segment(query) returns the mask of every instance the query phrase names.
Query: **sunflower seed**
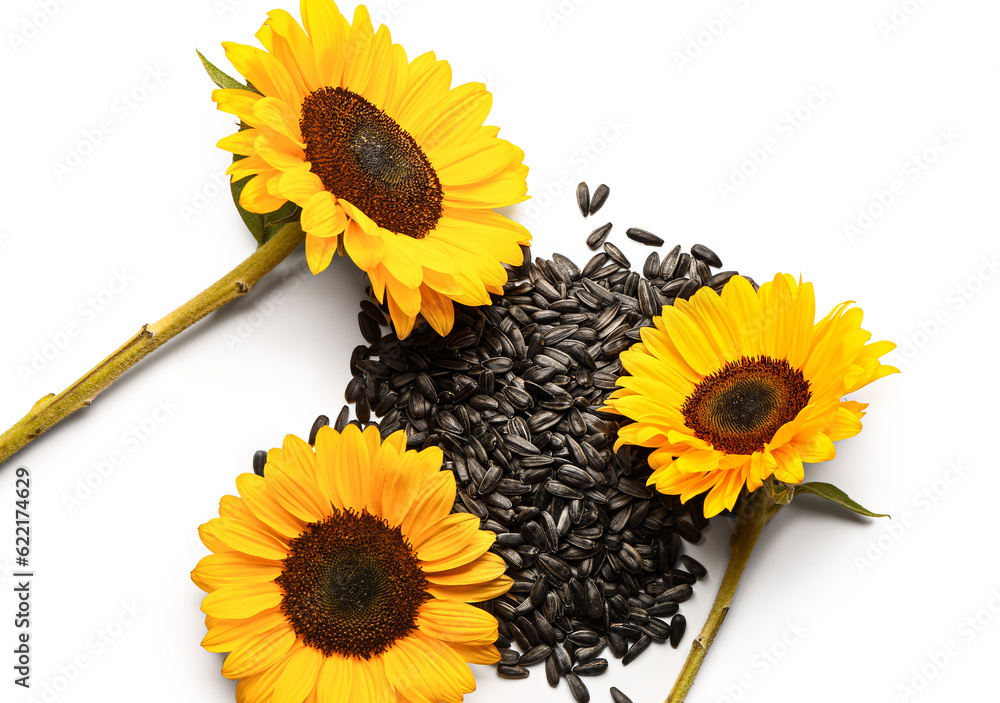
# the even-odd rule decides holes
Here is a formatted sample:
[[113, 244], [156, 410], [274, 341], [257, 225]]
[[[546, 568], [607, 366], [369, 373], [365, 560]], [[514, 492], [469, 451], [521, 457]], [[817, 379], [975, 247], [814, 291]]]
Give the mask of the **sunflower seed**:
[[578, 665], [573, 668], [573, 673], [582, 676], [596, 676], [605, 672], [608, 667], [608, 662], [606, 659], [598, 658], [583, 664]]
[[547, 682], [552, 687], [557, 687], [561, 677], [556, 660], [552, 654], [545, 660], [545, 669]]
[[695, 578], [700, 579], [707, 575], [707, 569], [699, 562], [689, 555], [683, 555], [681, 558], [682, 562], [686, 568]]
[[735, 271], [724, 271], [715, 274], [703, 284], [714, 289], [719, 289], [731, 280], [735, 276], [739, 273]]
[[572, 661], [570, 656], [565, 647], [561, 644], [557, 644], [553, 647], [552, 656], [555, 660], [559, 672], [563, 674], [570, 672], [572, 668]]
[[517, 665], [505, 665], [501, 664], [497, 668], [498, 675], [507, 679], [523, 679], [529, 677], [529, 670], [523, 666]]
[[583, 216], [586, 217], [590, 214], [590, 194], [588, 185], [584, 182], [578, 184], [576, 192], [578, 206]]
[[604, 204], [609, 196], [610, 190], [608, 186], [604, 184], [600, 184], [595, 190], [591, 199], [589, 207], [589, 214], [592, 215], [596, 213]]
[[641, 228], [630, 228], [626, 230], [626, 236], [634, 241], [647, 245], [659, 247], [664, 244], [664, 240], [656, 235]]
[[694, 258], [704, 262], [710, 266], [717, 268], [722, 266], [722, 261], [714, 251], [703, 245], [699, 244], [696, 244], [691, 247], [691, 254]]
[[502, 649], [500, 652], [500, 664], [508, 666], [513, 666], [518, 664], [520, 660], [520, 656], [516, 651], [509, 649]]
[[[622, 659], [622, 665], [626, 666], [636, 659], [649, 645], [651, 642], [651, 638], [644, 633], [629, 649], [628, 651]], [[673, 638], [673, 630], [671, 627], [671, 641]]]
[[[698, 568], [685, 561], [678, 570], [682, 539], [696, 542], [706, 524], [697, 499], [684, 506], [675, 497], [657, 496], [646, 486], [648, 450], [627, 446], [613, 452], [618, 417], [598, 411], [624, 372], [618, 354], [635, 341], [667, 303], [693, 293], [702, 283], [723, 281], [708, 273], [703, 258], [673, 250], [662, 257], [657, 251], [647, 257], [640, 276], [617, 247], [607, 242], [611, 223], [592, 234], [595, 247], [606, 246], [581, 269], [565, 256], [532, 259], [530, 249], [521, 247], [525, 262], [511, 272], [503, 294], [481, 309], [456, 305], [453, 331], [442, 340], [428, 325], [417, 329], [403, 345], [390, 331], [368, 347], [356, 347], [350, 359], [351, 379], [345, 397], [359, 406], [359, 421], [376, 413], [383, 435], [405, 428], [410, 450], [438, 445], [457, 482], [455, 511], [476, 515], [484, 528], [499, 535], [491, 550], [504, 560], [513, 583], [510, 593], [481, 605], [497, 617], [502, 649], [515, 642], [530, 664], [545, 662], [547, 679], [556, 682], [574, 666], [598, 674], [600, 652], [609, 648], [616, 657], [637, 656], [642, 649], [628, 644], [673, 636], [674, 628], [658, 618], [675, 616]], [[506, 674], [520, 677], [527, 666], [524, 656], [502, 655]], [[368, 301], [360, 310], [374, 324], [385, 315]], [[334, 426], [347, 427], [346, 407]]]
[[659, 602], [653, 606], [647, 609], [647, 613], [651, 616], [660, 617], [664, 617], [672, 615], [676, 613], [679, 607], [677, 602], [671, 601], [666, 601], [664, 602]]
[[375, 321], [369, 316], [361, 311], [358, 315], [358, 324], [363, 337], [370, 344], [375, 344], [382, 337], [382, 332], [379, 323]]
[[605, 241], [603, 246], [604, 250], [611, 259], [613, 261], [623, 268], [630, 268], [631, 264], [628, 259], [619, 248], [610, 242]]
[[523, 666], [530, 666], [543, 660], [549, 656], [553, 648], [546, 644], [539, 644], [532, 647], [526, 652], [522, 654], [519, 663]]
[[610, 692], [612, 697], [613, 703], [634, 703], [630, 698], [615, 687], [611, 687]]
[[349, 418], [349, 407], [345, 405], [340, 412], [334, 425], [335, 431], [342, 432], [346, 428]]
[[578, 703], [589, 703], [590, 699], [590, 695], [586, 686], [577, 674], [571, 672], [565, 675], [574, 699]]
[[264, 450], [258, 450], [253, 454], [252, 466], [255, 474], [262, 477], [264, 476], [264, 471], [267, 460], [267, 452]]
[[683, 615], [678, 613], [671, 620], [670, 626], [671, 630], [670, 637], [670, 643], [673, 648], [677, 647], [683, 637], [686, 627], [686, 619]]

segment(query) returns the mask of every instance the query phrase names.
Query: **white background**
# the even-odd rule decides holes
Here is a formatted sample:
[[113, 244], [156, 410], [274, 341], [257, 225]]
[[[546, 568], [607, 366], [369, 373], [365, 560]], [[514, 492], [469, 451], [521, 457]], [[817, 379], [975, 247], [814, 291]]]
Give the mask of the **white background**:
[[[833, 481], [870, 508], [892, 513], [892, 522], [853, 518], [806, 497], [781, 513], [765, 532], [727, 621], [689, 700], [698, 703], [999, 700], [994, 683], [1000, 640], [1000, 570], [996, 558], [996, 425], [998, 120], [1000, 5], [982, 0], [918, 3], [914, 0], [652, 2], [396, 0], [371, 5], [412, 57], [431, 49], [451, 61], [457, 82], [483, 80], [496, 96], [490, 122], [526, 151], [532, 201], [512, 213], [534, 232], [536, 254], [566, 253], [584, 262], [586, 233], [609, 219], [615, 222], [613, 237], [639, 267], [648, 250], [624, 239], [624, 228], [640, 225], [686, 247], [698, 241], [716, 249], [726, 264], [762, 281], [783, 270], [815, 282], [820, 312], [851, 298], [865, 308], [865, 328], [902, 346], [894, 358], [904, 371], [856, 394], [871, 405], [862, 435], [840, 444], [836, 461], [806, 468], [808, 479]], [[0, 595], [0, 698], [13, 701], [228, 702], [235, 686], [219, 675], [223, 657], [200, 649], [204, 625], [189, 572], [205, 551], [195, 536], [257, 449], [275, 446], [287, 432], [306, 433], [316, 414], [339, 412], [351, 349], [362, 340], [355, 324], [361, 277], [345, 260], [313, 279], [300, 251], [247, 297], [202, 323], [130, 373], [81, 415], [65, 423], [0, 469], [0, 559], [12, 566], [15, 462], [33, 475], [33, 690], [13, 687], [13, 582], [4, 572]], [[134, 333], [214, 281], [254, 249], [220, 182], [229, 157], [213, 144], [233, 130], [233, 118], [215, 111], [195, 47], [225, 67], [220, 41], [252, 42], [271, 0], [178, 0], [156, 3], [115, 0], [6, 0], [0, 19], [3, 97], [0, 232], [0, 425], [10, 426], [43, 394], [62, 389]], [[609, 701], [608, 686], [617, 685], [639, 703], [662, 701], [710, 604], [723, 569], [729, 525], [720, 518], [693, 552], [711, 571], [685, 608], [690, 630], [680, 650], [655, 645], [631, 666], [588, 681], [595, 701]], [[472, 702], [571, 700], [566, 684], [550, 692], [539, 666], [526, 682], [506, 682], [482, 668]], [[571, 191], [579, 180], [611, 185], [611, 198], [596, 219], [582, 221]], [[95, 470], [116, 451], [122, 460], [105, 480]], [[124, 626], [116, 624], [126, 605], [142, 610]]]

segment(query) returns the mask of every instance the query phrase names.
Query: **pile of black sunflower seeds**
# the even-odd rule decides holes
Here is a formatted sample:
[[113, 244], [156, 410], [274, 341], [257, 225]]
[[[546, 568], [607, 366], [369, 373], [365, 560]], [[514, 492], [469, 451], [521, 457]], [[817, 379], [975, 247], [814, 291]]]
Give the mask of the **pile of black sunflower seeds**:
[[[687, 624], [679, 609], [706, 570], [697, 560], [683, 553], [683, 542], [697, 543], [707, 523], [700, 498], [682, 505], [677, 497], [658, 494], [646, 485], [648, 450], [633, 446], [613, 447], [622, 417], [599, 410], [624, 371], [619, 356], [664, 307], [706, 285], [718, 291], [736, 272], [711, 272], [723, 265], [715, 253], [700, 244], [683, 253], [677, 245], [662, 257], [652, 251], [639, 274], [609, 238], [610, 222], [591, 233], [587, 245], [604, 248], [581, 269], [562, 254], [532, 262], [526, 247], [523, 266], [509, 269], [509, 281], [491, 306], [472, 308], [457, 305], [453, 331], [443, 338], [426, 324], [401, 342], [391, 330], [381, 308], [363, 300], [358, 324], [369, 345], [356, 347], [349, 364], [353, 376], [344, 394], [362, 428], [376, 416], [382, 437], [405, 428], [410, 449], [440, 446], [459, 486], [454, 511], [474, 514], [498, 538], [492, 550], [505, 561], [514, 585], [508, 594], [479, 605], [499, 620], [500, 677], [527, 678], [530, 666], [543, 663], [548, 682], [555, 688], [564, 677], [576, 702], [591, 700], [582, 678], [602, 674], [608, 667], [605, 649], [628, 665], [656, 641], [679, 645]], [[641, 243], [660, 247], [662, 238], [634, 227], [626, 235]], [[577, 191], [583, 214], [596, 212], [590, 197]], [[333, 425], [340, 431], [350, 422], [346, 405]], [[310, 444], [328, 419], [321, 415], [312, 429]], [[630, 698], [612, 686], [614, 703], [627, 703]], [[602, 205], [609, 191], [604, 185], [598, 191]], [[254, 465], [264, 466], [260, 451]]]

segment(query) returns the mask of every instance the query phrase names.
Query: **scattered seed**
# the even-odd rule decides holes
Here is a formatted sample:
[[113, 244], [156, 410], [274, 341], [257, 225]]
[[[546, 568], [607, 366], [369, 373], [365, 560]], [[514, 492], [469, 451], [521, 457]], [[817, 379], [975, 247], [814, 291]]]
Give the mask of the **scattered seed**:
[[641, 228], [630, 228], [626, 230], [626, 236], [634, 241], [647, 245], [658, 247], [664, 245], [664, 240], [658, 236]]
[[267, 460], [267, 452], [264, 450], [257, 450], [253, 456], [252, 466], [255, 474], [262, 477], [264, 476], [264, 470]]
[[634, 703], [628, 696], [623, 693], [616, 687], [611, 687], [610, 692], [612, 697], [613, 703]]
[[691, 249], [691, 255], [695, 258], [708, 264], [709, 266], [718, 268], [722, 266], [722, 261], [714, 251], [703, 245], [699, 244], [694, 244]]
[[[565, 675], [578, 701], [590, 698], [578, 675], [596, 675], [605, 669], [604, 650], [630, 663], [653, 641], [680, 640], [679, 604], [689, 597], [701, 564], [681, 556], [683, 542], [697, 542], [706, 523], [697, 499], [683, 506], [676, 497], [656, 495], [646, 484], [648, 450], [632, 446], [612, 451], [619, 418], [598, 411], [624, 374], [619, 356], [666, 305], [710, 283], [719, 287], [735, 273], [706, 274], [713, 261], [697, 247], [682, 255], [679, 245], [663, 256], [653, 251], [639, 273], [617, 247], [607, 241], [611, 223], [595, 230], [586, 241], [592, 248], [605, 247], [581, 268], [563, 255], [533, 259], [523, 246], [524, 264], [512, 270], [503, 294], [479, 309], [456, 305], [453, 331], [442, 339], [427, 325], [419, 324], [404, 344], [385, 326], [385, 314], [369, 301], [363, 301], [359, 321], [376, 341], [355, 349], [350, 360], [351, 379], [345, 397], [356, 405], [357, 423], [364, 426], [374, 412], [383, 435], [404, 429], [410, 450], [438, 445], [457, 482], [455, 511], [476, 515], [484, 528], [498, 535], [492, 551], [504, 560], [513, 583], [510, 593], [481, 605], [499, 620], [500, 676], [524, 679], [530, 665], [545, 663], [546, 678], [553, 687]], [[607, 195], [597, 189], [584, 210], [590, 215]], [[346, 406], [333, 425], [342, 431], [350, 421]]]
[[523, 679], [529, 677], [529, 672], [526, 667], [518, 665], [504, 665], [502, 664], [497, 666], [497, 672], [501, 677], [509, 679]]
[[600, 184], [595, 190], [591, 199], [589, 207], [589, 214], [592, 215], [596, 213], [603, 205], [606, 201], [610, 193], [609, 187], [604, 184]]
[[589, 188], [586, 182], [582, 182], [578, 184], [576, 192], [578, 206], [583, 216], [586, 217], [590, 214], [590, 209], [591, 205]]
[[[651, 638], [644, 633], [629, 649], [623, 658], [622, 661], [623, 666], [626, 666], [633, 661], [648, 647], [651, 642]], [[673, 628], [671, 628], [671, 641], [673, 638]]]
[[589, 691], [578, 675], [574, 673], [568, 673], [566, 678], [575, 701], [578, 703], [589, 703], [590, 699]]
[[677, 613], [671, 620], [670, 627], [671, 631], [670, 636], [670, 643], [673, 648], [677, 647], [683, 637], [686, 627], [686, 619], [683, 614]]
[[707, 569], [702, 564], [692, 557], [688, 555], [683, 555], [681, 558], [682, 562], [688, 571], [694, 575], [698, 579], [700, 579], [707, 575]]
[[630, 268], [631, 264], [627, 257], [622, 252], [619, 248], [610, 242], [604, 242], [603, 248], [609, 257], [616, 263], [623, 268]]
[[[595, 250], [601, 247], [604, 243], [612, 229], [612, 224], [610, 222], [595, 229], [587, 238], [586, 243], [590, 249]], [[582, 275], [586, 276], [590, 275], [603, 264], [600, 262], [593, 271], [588, 271], [589, 266], [583, 270]]]
[[602, 658], [598, 658], [586, 663], [578, 665], [573, 668], [573, 673], [582, 676], [596, 676], [605, 672], [608, 667], [608, 661]]

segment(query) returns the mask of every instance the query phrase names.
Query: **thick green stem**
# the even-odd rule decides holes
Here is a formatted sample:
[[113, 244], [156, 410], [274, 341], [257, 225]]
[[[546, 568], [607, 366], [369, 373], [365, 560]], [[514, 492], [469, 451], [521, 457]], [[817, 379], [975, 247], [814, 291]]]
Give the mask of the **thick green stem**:
[[714, 640], [730, 608], [743, 573], [763, 528], [780, 508], [773, 500], [767, 485], [756, 490], [740, 511], [730, 542], [730, 560], [707, 620], [701, 632], [692, 644], [691, 650], [668, 698], [665, 703], [683, 703]]
[[195, 297], [155, 323], [146, 325], [118, 349], [61, 393], [48, 395], [39, 400], [23, 418], [0, 436], [0, 465], [42, 434], [70, 415], [86, 407], [121, 375], [145, 357], [181, 332], [216, 310], [249, 292], [260, 279], [274, 268], [304, 241], [304, 234], [296, 222], [283, 227], [266, 243], [224, 277]]

